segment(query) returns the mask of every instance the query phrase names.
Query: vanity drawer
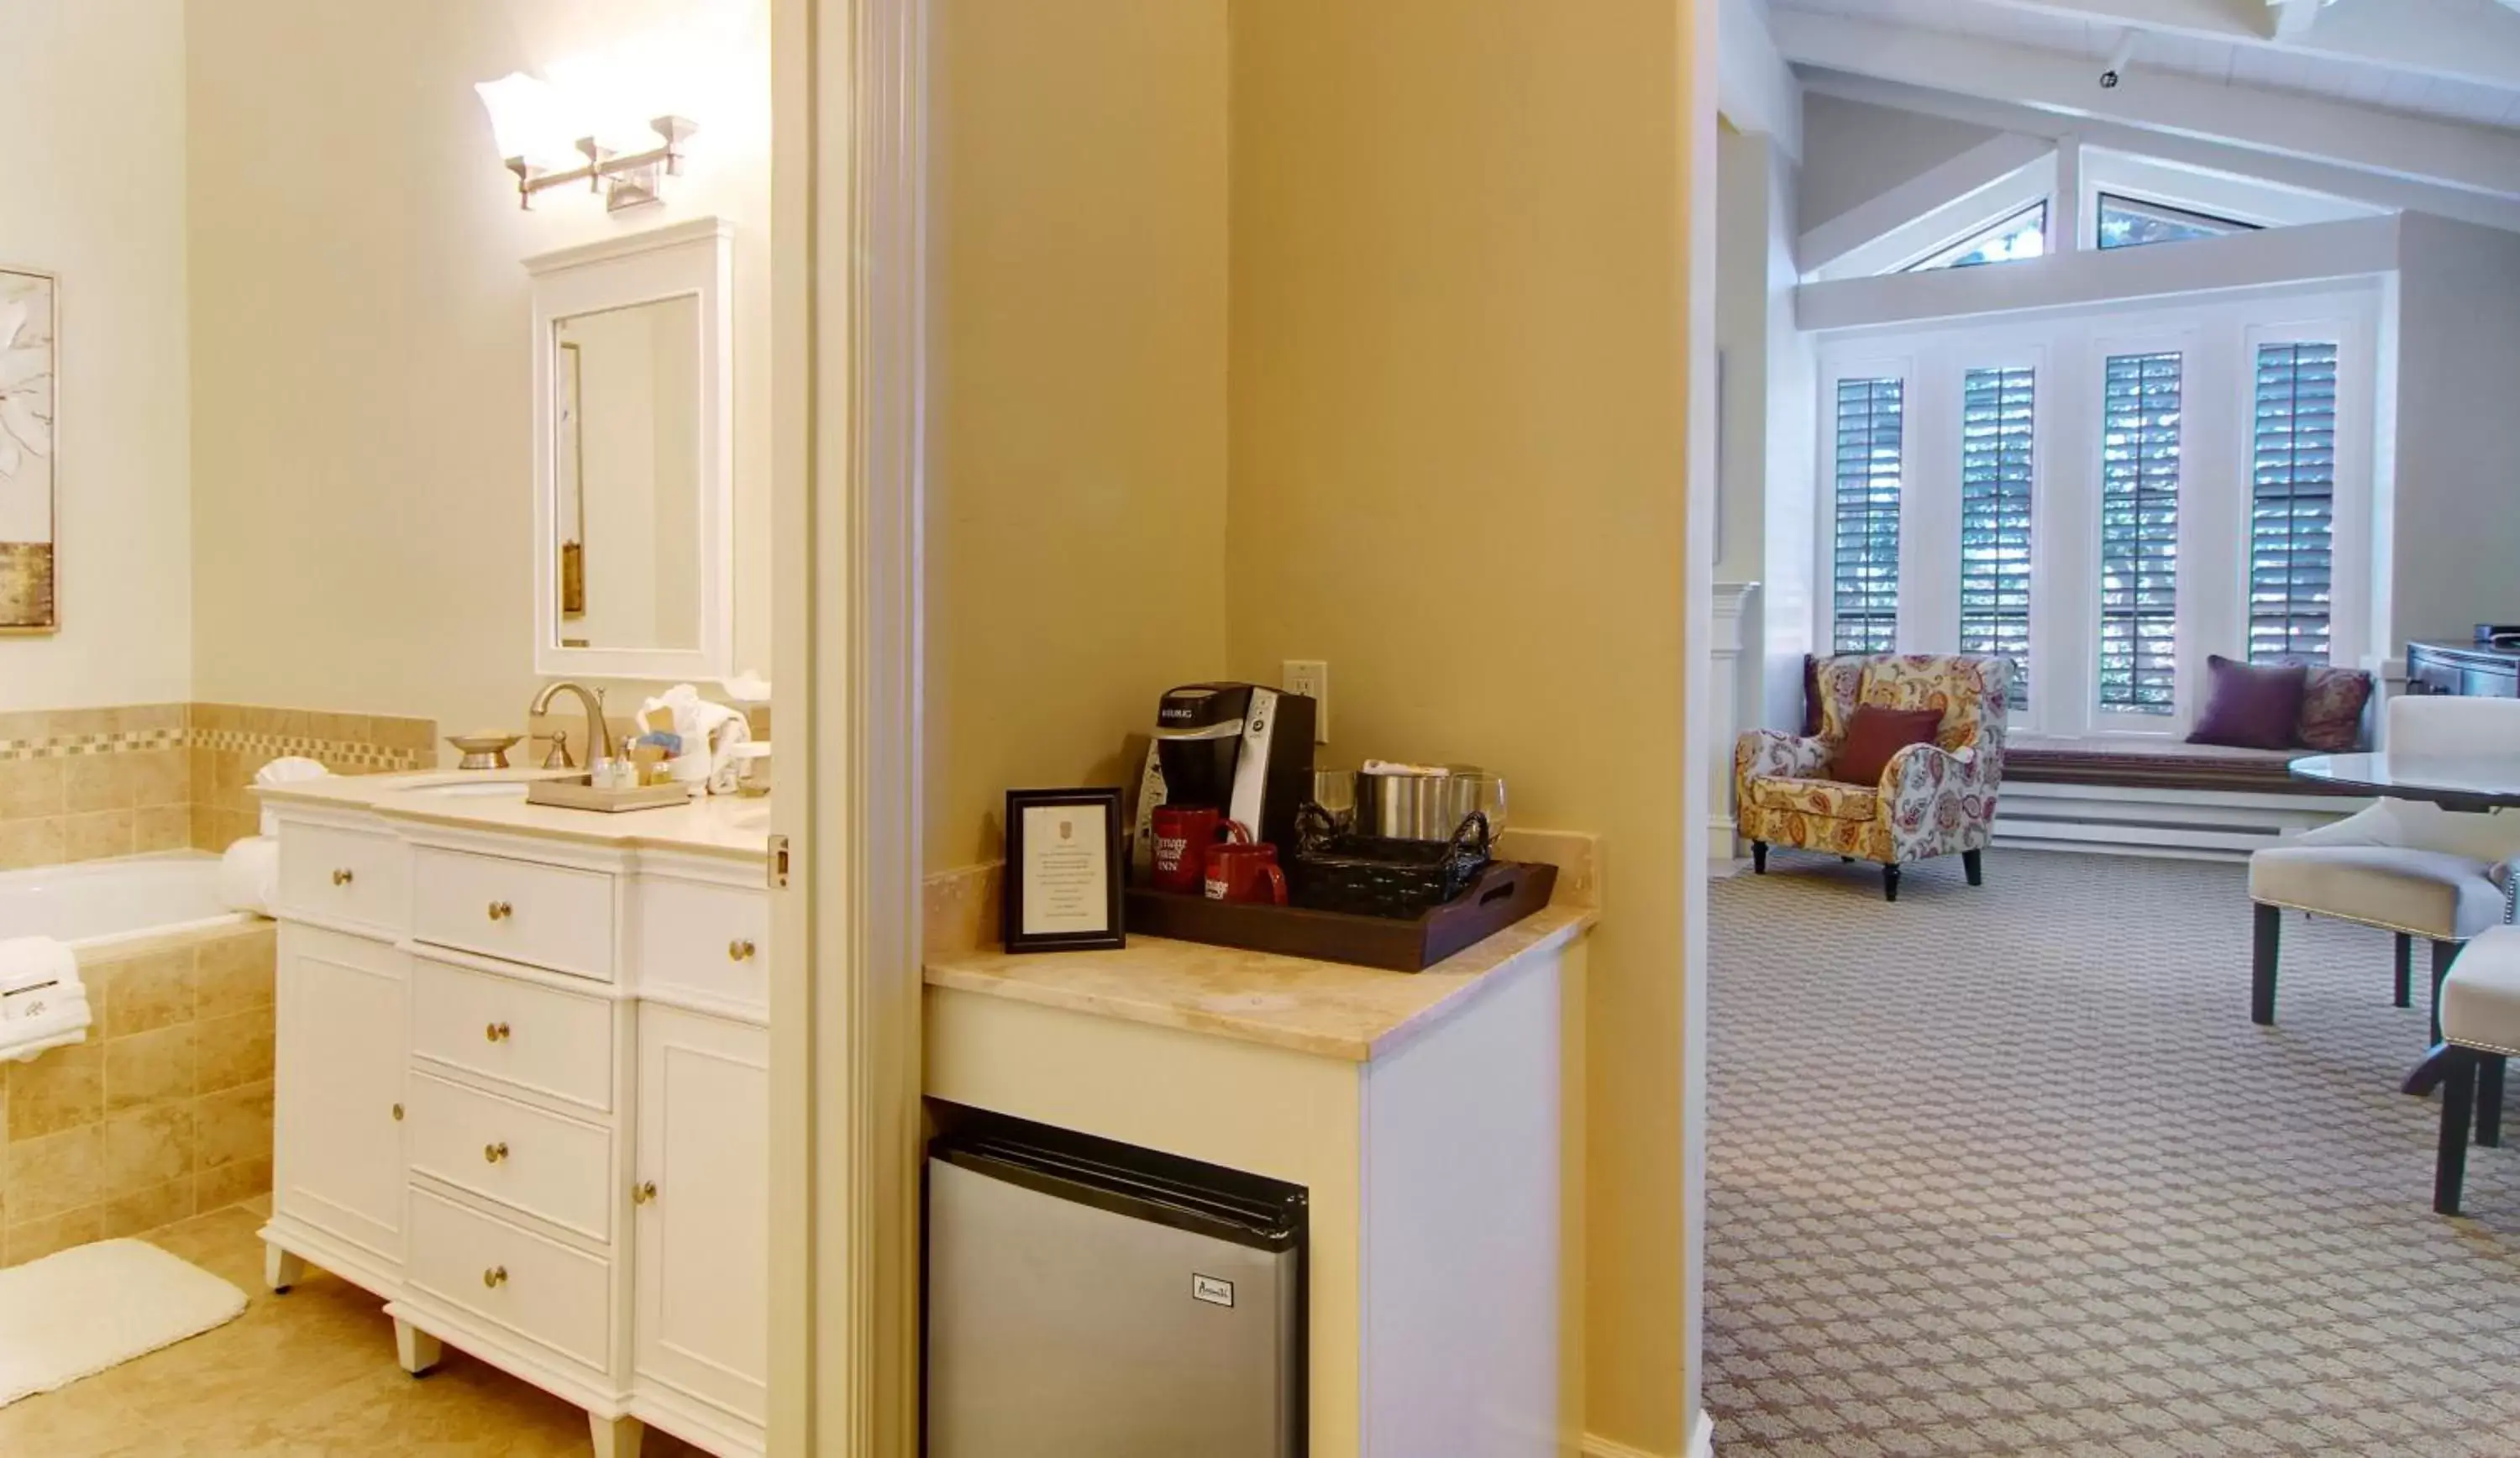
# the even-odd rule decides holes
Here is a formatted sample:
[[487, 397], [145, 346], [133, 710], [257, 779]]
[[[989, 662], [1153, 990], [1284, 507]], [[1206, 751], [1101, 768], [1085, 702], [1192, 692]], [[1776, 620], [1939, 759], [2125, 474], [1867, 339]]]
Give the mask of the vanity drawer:
[[409, 1278], [413, 1286], [443, 1303], [528, 1337], [594, 1368], [608, 1369], [611, 1288], [608, 1262], [472, 1211], [416, 1187], [411, 1191]]
[[601, 1241], [608, 1241], [612, 1204], [610, 1131], [425, 1075], [415, 1075], [410, 1083], [410, 1160], [413, 1171]]
[[345, 922], [398, 933], [407, 922], [410, 848], [397, 837], [326, 826], [284, 824], [280, 838], [279, 894], [283, 911], [322, 922]]
[[613, 1007], [608, 999], [572, 994], [518, 980], [422, 958], [415, 958], [413, 973], [412, 1046], [415, 1058], [476, 1074], [604, 1113], [612, 1109]]
[[767, 1010], [771, 906], [765, 891], [643, 876], [638, 883], [636, 924], [640, 980], [643, 988], [684, 990], [713, 1000], [735, 1002]]
[[420, 940], [556, 970], [609, 981], [613, 976], [613, 878], [608, 874], [425, 847], [414, 852], [412, 925]]

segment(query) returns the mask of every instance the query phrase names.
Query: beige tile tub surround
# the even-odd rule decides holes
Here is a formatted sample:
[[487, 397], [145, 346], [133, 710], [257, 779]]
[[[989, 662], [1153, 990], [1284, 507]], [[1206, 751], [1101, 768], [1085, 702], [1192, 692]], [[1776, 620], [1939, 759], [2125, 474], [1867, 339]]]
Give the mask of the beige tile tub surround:
[[236, 839], [257, 833], [259, 807], [250, 792], [253, 773], [271, 759], [294, 755], [317, 760], [338, 774], [409, 772], [435, 767], [437, 728], [433, 720], [198, 702], [189, 707], [189, 772], [194, 790], [190, 827], [190, 844], [204, 850], [222, 851]]
[[217, 704], [158, 704], [0, 714], [0, 870], [190, 848], [220, 851], [238, 837], [254, 833], [256, 809], [248, 790], [254, 771], [270, 759], [292, 754], [317, 759], [340, 774], [423, 769], [434, 764], [435, 725], [426, 720]]
[[132, 944], [81, 959], [97, 1020], [86, 1042], [0, 1066], [0, 1264], [16, 1264], [84, 1241], [135, 1234], [266, 1193], [270, 1186], [276, 928], [268, 921]]
[[167, 704], [0, 714], [0, 870], [183, 848], [192, 843], [190, 762], [186, 753], [188, 705]]

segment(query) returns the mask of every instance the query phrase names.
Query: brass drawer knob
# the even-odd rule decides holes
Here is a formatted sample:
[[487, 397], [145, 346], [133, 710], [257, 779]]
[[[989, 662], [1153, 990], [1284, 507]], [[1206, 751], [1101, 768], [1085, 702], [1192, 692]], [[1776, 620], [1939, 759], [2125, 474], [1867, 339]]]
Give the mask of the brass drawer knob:
[[658, 1193], [654, 1180], [645, 1181], [634, 1187], [633, 1196], [634, 1204], [644, 1206], [654, 1202]]
[[488, 904], [487, 910], [488, 918], [494, 922], [513, 918], [514, 910], [512, 904], [504, 901], [494, 901]]
[[493, 1043], [508, 1040], [512, 1035], [510, 1025], [505, 1022], [494, 1022], [485, 1026], [485, 1039]]
[[397, 1102], [391, 1106], [391, 1119], [396, 1122], [402, 1122], [405, 1118], [405, 1109], [403, 1104]]
[[757, 950], [755, 945], [750, 939], [736, 939], [729, 944], [728, 952], [731, 960], [741, 962], [752, 958]]
[[486, 1162], [495, 1165], [506, 1159], [509, 1154], [509, 1146], [504, 1140], [485, 1145], [483, 1153]]
[[482, 1280], [485, 1288], [495, 1289], [505, 1284], [508, 1279], [508, 1273], [503, 1264], [486, 1269], [483, 1273]]
[[342, 867], [334, 869], [331, 873], [331, 880], [333, 885], [339, 887], [350, 885], [354, 880], [354, 872], [351, 868]]

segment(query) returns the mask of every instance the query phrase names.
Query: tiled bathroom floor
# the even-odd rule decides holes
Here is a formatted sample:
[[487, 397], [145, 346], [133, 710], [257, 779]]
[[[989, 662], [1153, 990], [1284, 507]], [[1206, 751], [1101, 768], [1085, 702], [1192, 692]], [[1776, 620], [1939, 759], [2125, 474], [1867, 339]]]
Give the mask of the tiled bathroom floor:
[[[333, 1455], [426, 1455], [429, 1458], [554, 1458], [590, 1451], [582, 1411], [448, 1348], [443, 1366], [416, 1381], [396, 1366], [391, 1326], [376, 1298], [313, 1268], [287, 1296], [274, 1296], [262, 1286], [259, 1204], [223, 1209], [151, 1233], [145, 1239], [235, 1284], [249, 1296], [247, 1313], [221, 1328], [50, 1393], [0, 1408], [0, 1454], [78, 1458], [327, 1458]], [[698, 1452], [662, 1434], [650, 1433], [642, 1458], [681, 1458]]]

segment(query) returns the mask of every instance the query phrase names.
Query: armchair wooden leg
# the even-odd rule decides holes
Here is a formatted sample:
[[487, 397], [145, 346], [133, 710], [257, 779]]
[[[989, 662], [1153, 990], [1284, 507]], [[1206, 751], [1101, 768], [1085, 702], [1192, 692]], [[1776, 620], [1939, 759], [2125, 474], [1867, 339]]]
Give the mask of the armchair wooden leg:
[[1895, 863], [1884, 863], [1882, 876], [1885, 901], [1892, 903], [1897, 902], [1901, 881], [1902, 869], [1900, 865]]
[[2471, 1118], [2474, 1108], [2478, 1071], [2476, 1054], [2454, 1045], [2447, 1050], [2433, 1205], [2437, 1215], [2455, 1215], [2459, 1213]]
[[1983, 872], [1982, 850], [1973, 849], [1962, 851], [1961, 856], [1966, 884], [1972, 887], [1983, 886]]
[[2261, 1025], [2273, 1023], [2281, 923], [2281, 907], [2259, 903], [2254, 908], [2254, 951], [2251, 1016], [2254, 1023]]
[[2395, 991], [2394, 1005], [2401, 1008], [2410, 1007], [2412, 938], [2409, 934], [2400, 933], [2395, 936]]
[[2484, 1147], [2498, 1147], [2501, 1142], [2500, 1127], [2506, 1058], [2501, 1055], [2487, 1055], [2480, 1060], [2476, 1092], [2475, 1142]]
[[1754, 839], [1751, 843], [1754, 874], [1765, 874], [1767, 867], [1769, 847], [1766, 842]]
[[2430, 943], [2430, 962], [2432, 993], [2428, 1042], [2438, 1044], [2444, 1040], [2440, 1021], [2441, 988], [2452, 962], [2460, 950], [2460, 943], [2436, 940]]

